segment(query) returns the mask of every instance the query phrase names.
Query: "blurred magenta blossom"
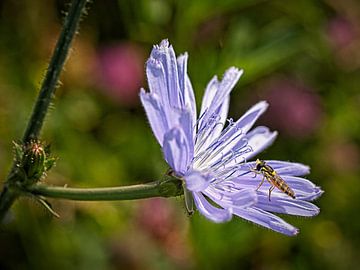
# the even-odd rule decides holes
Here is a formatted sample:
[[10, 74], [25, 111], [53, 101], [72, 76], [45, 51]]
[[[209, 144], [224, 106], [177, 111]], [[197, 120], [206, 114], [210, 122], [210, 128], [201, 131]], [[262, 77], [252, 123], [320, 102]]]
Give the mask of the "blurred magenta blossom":
[[343, 173], [356, 172], [360, 167], [360, 153], [358, 145], [353, 142], [347, 140], [343, 138], [337, 139], [332, 141], [331, 145], [327, 148], [323, 154], [324, 155], [323, 159], [327, 161], [329, 167], [339, 172]]
[[122, 104], [132, 106], [138, 102], [138, 95], [139, 89], [144, 80], [143, 71], [144, 56], [142, 50], [134, 44], [130, 43], [117, 43], [100, 49], [97, 57], [98, 61], [97, 79], [99, 87], [113, 100]]
[[310, 135], [320, 127], [322, 120], [323, 114], [320, 97], [310, 88], [297, 81], [283, 78], [274, 78], [261, 87], [265, 92], [265, 99], [268, 100], [271, 105], [268, 114], [264, 117], [269, 124], [291, 136], [296, 137], [305, 137]]
[[334, 55], [336, 60], [341, 67], [346, 70], [352, 70], [356, 69], [360, 67], [360, 31], [359, 24], [360, 20], [356, 15], [350, 18], [338, 16], [329, 21], [327, 27], [327, 36]]
[[350, 21], [343, 17], [335, 17], [329, 21], [327, 29], [327, 33], [331, 43], [336, 49], [340, 49], [345, 47], [351, 44], [356, 38], [356, 32], [354, 26]]
[[136, 219], [139, 226], [160, 245], [161, 245], [168, 255], [179, 264], [183, 264], [188, 261], [190, 254], [186, 247], [184, 224], [181, 221], [173, 206], [168, 200], [161, 198], [152, 198], [140, 204]]

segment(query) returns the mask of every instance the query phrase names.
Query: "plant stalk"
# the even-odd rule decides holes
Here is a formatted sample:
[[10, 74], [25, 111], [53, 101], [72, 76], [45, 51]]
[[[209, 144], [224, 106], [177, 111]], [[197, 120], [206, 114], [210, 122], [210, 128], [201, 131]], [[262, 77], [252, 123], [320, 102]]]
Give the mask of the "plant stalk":
[[[38, 96], [26, 128], [22, 139], [23, 143], [26, 143], [33, 139], [37, 139], [38, 138], [53, 95], [54, 95], [58, 81], [69, 51], [71, 43], [76, 33], [82, 14], [84, 13], [86, 4], [88, 0], [73, 0], [68, 13], [65, 18], [63, 27], [56, 45]], [[0, 221], [2, 220], [13, 203], [21, 193], [18, 192], [18, 186], [16, 174], [17, 170], [15, 161], [7, 178], [0, 196]]]
[[182, 195], [182, 182], [174, 178], [173, 180], [149, 182], [150, 183], [118, 187], [90, 188], [74, 188], [51, 186], [44, 184], [37, 184], [27, 188], [27, 191], [34, 195], [52, 198], [64, 199], [82, 201], [101, 201], [124, 200], [131, 200], [155, 197], [172, 197]]

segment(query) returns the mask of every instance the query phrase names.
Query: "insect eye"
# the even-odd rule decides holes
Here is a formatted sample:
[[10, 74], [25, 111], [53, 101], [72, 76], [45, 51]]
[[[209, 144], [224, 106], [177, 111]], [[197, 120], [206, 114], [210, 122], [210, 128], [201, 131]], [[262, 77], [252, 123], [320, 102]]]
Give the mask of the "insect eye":
[[256, 166], [256, 170], [259, 171], [261, 170], [262, 165], [261, 164], [257, 164]]

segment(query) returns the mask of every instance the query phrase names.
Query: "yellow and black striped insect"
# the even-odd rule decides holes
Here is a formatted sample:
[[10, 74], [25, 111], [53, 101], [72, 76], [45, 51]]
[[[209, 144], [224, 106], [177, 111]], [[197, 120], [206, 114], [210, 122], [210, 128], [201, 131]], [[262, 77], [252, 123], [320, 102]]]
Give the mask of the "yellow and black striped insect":
[[269, 182], [271, 186], [269, 190], [269, 201], [271, 201], [270, 197], [271, 193], [274, 189], [276, 187], [281, 191], [294, 199], [296, 198], [294, 192], [288, 185], [277, 173], [271, 166], [267, 165], [265, 161], [257, 159], [256, 162], [256, 166], [250, 171], [252, 171], [257, 174], [262, 174], [263, 176], [262, 180], [256, 190], [257, 191], [261, 186], [264, 183], [265, 179]]

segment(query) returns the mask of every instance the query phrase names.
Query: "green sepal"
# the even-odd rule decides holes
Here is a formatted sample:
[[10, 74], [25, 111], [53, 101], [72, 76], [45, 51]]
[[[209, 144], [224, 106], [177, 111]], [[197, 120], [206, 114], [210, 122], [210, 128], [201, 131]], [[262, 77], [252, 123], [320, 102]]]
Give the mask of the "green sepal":
[[47, 158], [45, 161], [45, 171], [49, 171], [56, 163], [57, 158]]
[[24, 150], [22, 145], [17, 143], [18, 142], [13, 141], [14, 158], [17, 165], [20, 161], [21, 161], [24, 153]]
[[189, 216], [193, 215], [195, 211], [194, 208], [194, 202], [193, 197], [190, 191], [186, 189], [185, 183], [183, 183], [184, 196], [185, 206], [185, 207], [187, 211], [188, 216]]

